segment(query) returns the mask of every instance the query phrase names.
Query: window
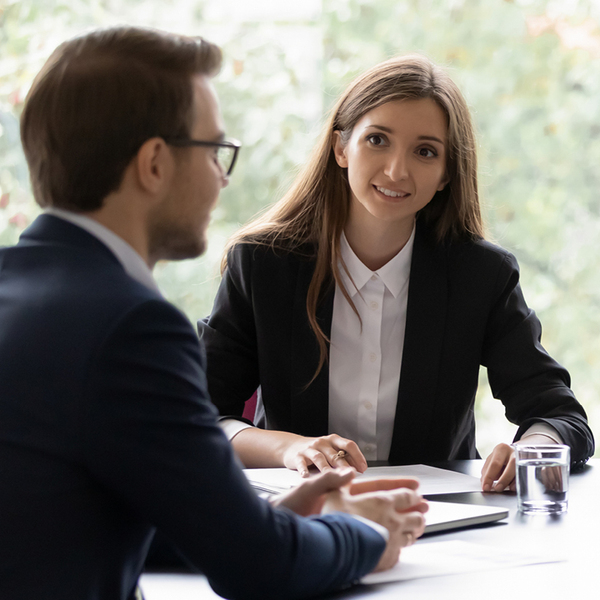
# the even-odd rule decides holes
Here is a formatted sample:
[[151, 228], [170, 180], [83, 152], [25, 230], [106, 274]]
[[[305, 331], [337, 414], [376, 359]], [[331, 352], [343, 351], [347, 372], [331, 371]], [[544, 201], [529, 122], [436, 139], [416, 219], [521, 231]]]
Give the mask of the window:
[[[195, 261], [157, 265], [156, 275], [163, 292], [195, 321], [209, 312], [218, 281], [218, 264], [226, 238], [264, 206], [278, 199], [313, 145], [322, 117], [350, 78], [391, 55], [417, 51], [448, 67], [471, 106], [478, 132], [480, 188], [491, 238], [516, 254], [521, 266], [524, 295], [544, 323], [544, 346], [571, 371], [575, 393], [588, 411], [593, 428], [600, 430], [600, 27], [600, 5], [593, 1], [518, 0], [490, 3], [483, 0], [305, 0], [301, 2], [226, 0], [180, 0], [174, 4], [158, 0], [106, 0], [58, 2], [9, 0], [0, 7], [0, 244], [10, 244], [39, 211], [31, 199], [27, 171], [18, 138], [18, 115], [32, 78], [56, 44], [91, 27], [130, 23], [202, 35], [222, 45], [225, 55], [224, 69], [216, 81], [228, 133], [244, 143], [232, 180], [213, 216], [208, 253]], [[501, 405], [490, 401], [484, 385], [477, 406], [480, 451], [487, 452], [496, 441], [510, 439], [514, 428], [503, 419]]]

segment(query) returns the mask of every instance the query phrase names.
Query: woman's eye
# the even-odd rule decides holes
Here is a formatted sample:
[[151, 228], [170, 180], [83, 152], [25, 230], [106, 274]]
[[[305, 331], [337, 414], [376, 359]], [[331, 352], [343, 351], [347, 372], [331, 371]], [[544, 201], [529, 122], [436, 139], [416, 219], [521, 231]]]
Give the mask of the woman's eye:
[[416, 152], [421, 156], [427, 158], [431, 158], [437, 156], [436, 152], [429, 148], [421, 148]]
[[370, 143], [371, 144], [375, 146], [381, 146], [385, 144], [386, 143], [386, 139], [382, 136], [377, 134], [371, 134], [373, 135], [369, 135], [367, 139]]

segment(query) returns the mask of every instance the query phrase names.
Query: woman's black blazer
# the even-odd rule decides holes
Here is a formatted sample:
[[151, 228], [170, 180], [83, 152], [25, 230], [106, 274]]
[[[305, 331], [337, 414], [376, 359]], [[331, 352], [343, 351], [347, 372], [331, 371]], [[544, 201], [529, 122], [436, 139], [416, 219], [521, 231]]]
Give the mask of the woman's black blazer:
[[[493, 395], [504, 403], [507, 418], [518, 426], [516, 440], [535, 422], [544, 422], [554, 427], [572, 450], [573, 464], [581, 466], [594, 451], [593, 437], [584, 410], [571, 392], [569, 373], [546, 353], [540, 342], [542, 327], [534, 312], [528, 308], [520, 289], [518, 264], [512, 254], [486, 241], [438, 244], [423, 224], [417, 226], [410, 276], [405, 339], [393, 438], [389, 460], [395, 464], [424, 463], [443, 460], [476, 458], [474, 407], [480, 365], [486, 366]], [[306, 298], [314, 267], [311, 247], [291, 252], [257, 244], [241, 243], [232, 248], [211, 316], [198, 322], [199, 332], [206, 346], [209, 394], [222, 415], [241, 417], [245, 401], [260, 387], [269, 429], [287, 430], [310, 437], [328, 434], [328, 365], [313, 379], [319, 359], [318, 345], [307, 319]], [[330, 335], [333, 306], [334, 286], [330, 285], [319, 306], [317, 318], [325, 334]]]

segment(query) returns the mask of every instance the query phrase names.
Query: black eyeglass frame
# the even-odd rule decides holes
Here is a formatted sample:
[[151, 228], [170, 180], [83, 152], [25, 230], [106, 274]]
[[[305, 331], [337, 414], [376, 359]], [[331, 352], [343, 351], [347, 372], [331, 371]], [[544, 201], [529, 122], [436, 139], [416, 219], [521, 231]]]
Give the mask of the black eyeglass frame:
[[186, 138], [170, 138], [163, 138], [167, 144], [178, 147], [189, 147], [193, 146], [208, 147], [230, 148], [233, 149], [233, 157], [230, 165], [226, 173], [224, 173], [226, 177], [230, 176], [236, 163], [239, 151], [242, 145], [241, 142], [233, 138], [228, 138], [222, 141], [205, 141]]

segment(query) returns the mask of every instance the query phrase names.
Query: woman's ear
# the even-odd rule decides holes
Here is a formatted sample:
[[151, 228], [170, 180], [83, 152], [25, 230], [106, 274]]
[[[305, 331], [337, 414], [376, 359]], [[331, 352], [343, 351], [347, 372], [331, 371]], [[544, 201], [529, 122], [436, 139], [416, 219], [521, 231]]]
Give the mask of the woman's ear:
[[338, 165], [342, 168], [348, 168], [348, 163], [345, 151], [345, 145], [342, 140], [340, 131], [337, 130], [333, 132], [333, 143], [332, 143], [335, 159]]
[[442, 191], [446, 186], [449, 183], [450, 179], [446, 173], [441, 180], [439, 185], [437, 189], [438, 191]]

